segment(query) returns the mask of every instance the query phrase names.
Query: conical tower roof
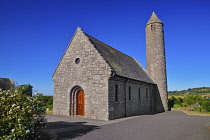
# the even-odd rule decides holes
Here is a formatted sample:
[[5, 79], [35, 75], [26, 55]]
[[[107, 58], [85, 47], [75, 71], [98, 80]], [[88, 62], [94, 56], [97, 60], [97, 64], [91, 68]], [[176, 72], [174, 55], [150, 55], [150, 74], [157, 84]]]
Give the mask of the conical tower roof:
[[162, 23], [163, 24], [161, 20], [157, 17], [157, 15], [153, 12], [149, 20], [146, 25], [153, 23]]

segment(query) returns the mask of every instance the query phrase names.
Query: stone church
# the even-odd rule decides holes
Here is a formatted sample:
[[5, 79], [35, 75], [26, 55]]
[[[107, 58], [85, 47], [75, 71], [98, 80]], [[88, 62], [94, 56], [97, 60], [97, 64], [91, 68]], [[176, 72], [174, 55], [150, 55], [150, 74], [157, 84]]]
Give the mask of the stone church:
[[167, 88], [166, 65], [165, 56], [164, 39], [163, 24], [153, 11], [152, 15], [146, 25], [146, 71], [136, 59], [129, 56], [87, 34], [80, 28], [77, 29], [68, 46], [53, 75], [54, 89], [53, 113], [56, 115], [73, 116], [80, 115], [86, 118], [104, 120], [110, 120], [129, 116], [145, 114], [151, 114], [165, 111], [168, 109], [167, 98]]

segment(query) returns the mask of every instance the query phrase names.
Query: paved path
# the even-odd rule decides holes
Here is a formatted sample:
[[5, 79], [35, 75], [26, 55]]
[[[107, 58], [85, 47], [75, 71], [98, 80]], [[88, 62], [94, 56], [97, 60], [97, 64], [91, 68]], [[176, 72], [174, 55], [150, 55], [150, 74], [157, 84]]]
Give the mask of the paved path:
[[47, 131], [54, 135], [55, 138], [59, 140], [65, 140], [69, 139], [80, 140], [210, 140], [210, 123], [210, 117], [194, 116], [187, 115], [182, 112], [174, 111], [172, 112], [168, 112], [152, 115], [144, 115], [126, 118], [109, 121], [102, 121], [87, 119], [80, 117], [64, 117], [49, 115], [47, 115], [48, 121], [46, 131]]

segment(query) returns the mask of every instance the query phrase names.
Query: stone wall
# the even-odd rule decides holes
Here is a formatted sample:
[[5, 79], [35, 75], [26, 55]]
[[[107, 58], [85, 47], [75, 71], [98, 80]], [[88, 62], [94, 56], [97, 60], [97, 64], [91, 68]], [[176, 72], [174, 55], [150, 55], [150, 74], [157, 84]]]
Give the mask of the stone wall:
[[[155, 112], [154, 105], [154, 95], [156, 94], [154, 88], [155, 90], [156, 85], [151, 84], [143, 82], [133, 80], [119, 77], [113, 77], [109, 79], [109, 119], [115, 119], [129, 116], [145, 114], [150, 114]], [[118, 101], [115, 101], [115, 86], [118, 85]], [[131, 92], [130, 101], [129, 98], [129, 85], [131, 90]], [[148, 94], [146, 98], [146, 96], [146, 89]], [[139, 87], [140, 89], [140, 98], [139, 95]]]
[[[159, 22], [152, 22], [152, 21], [147, 24], [146, 27], [146, 61], [147, 59], [146, 69], [148, 73], [158, 86], [158, 88], [162, 102], [161, 104], [156, 104], [158, 105], [163, 105], [164, 107], [164, 109], [163, 110], [159, 110], [159, 112], [168, 110], [168, 102], [167, 85], [166, 66], [165, 52], [164, 39], [163, 23]], [[159, 109], [163, 108], [160, 106]]]
[[[57, 115], [62, 115], [69, 116], [72, 103], [70, 103], [70, 90], [76, 86], [82, 87], [80, 88], [84, 90], [85, 102], [85, 117], [88, 118], [93, 119], [108, 120], [108, 79], [111, 74], [111, 70], [109, 66], [100, 54], [94, 47], [88, 39], [80, 28], [78, 28], [59, 64], [53, 76], [54, 88], [54, 98], [53, 113]], [[77, 59], [79, 57], [80, 61]]]

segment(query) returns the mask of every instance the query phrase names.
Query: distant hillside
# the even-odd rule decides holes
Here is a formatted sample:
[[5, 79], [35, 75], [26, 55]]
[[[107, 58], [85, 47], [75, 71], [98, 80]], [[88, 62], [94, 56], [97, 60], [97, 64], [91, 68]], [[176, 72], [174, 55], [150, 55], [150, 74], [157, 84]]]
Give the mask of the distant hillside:
[[190, 88], [186, 90], [176, 91], [168, 91], [168, 95], [170, 96], [174, 95], [172, 96], [177, 95], [210, 95], [210, 87], [200, 87], [196, 88], [191, 88], [193, 89]]

